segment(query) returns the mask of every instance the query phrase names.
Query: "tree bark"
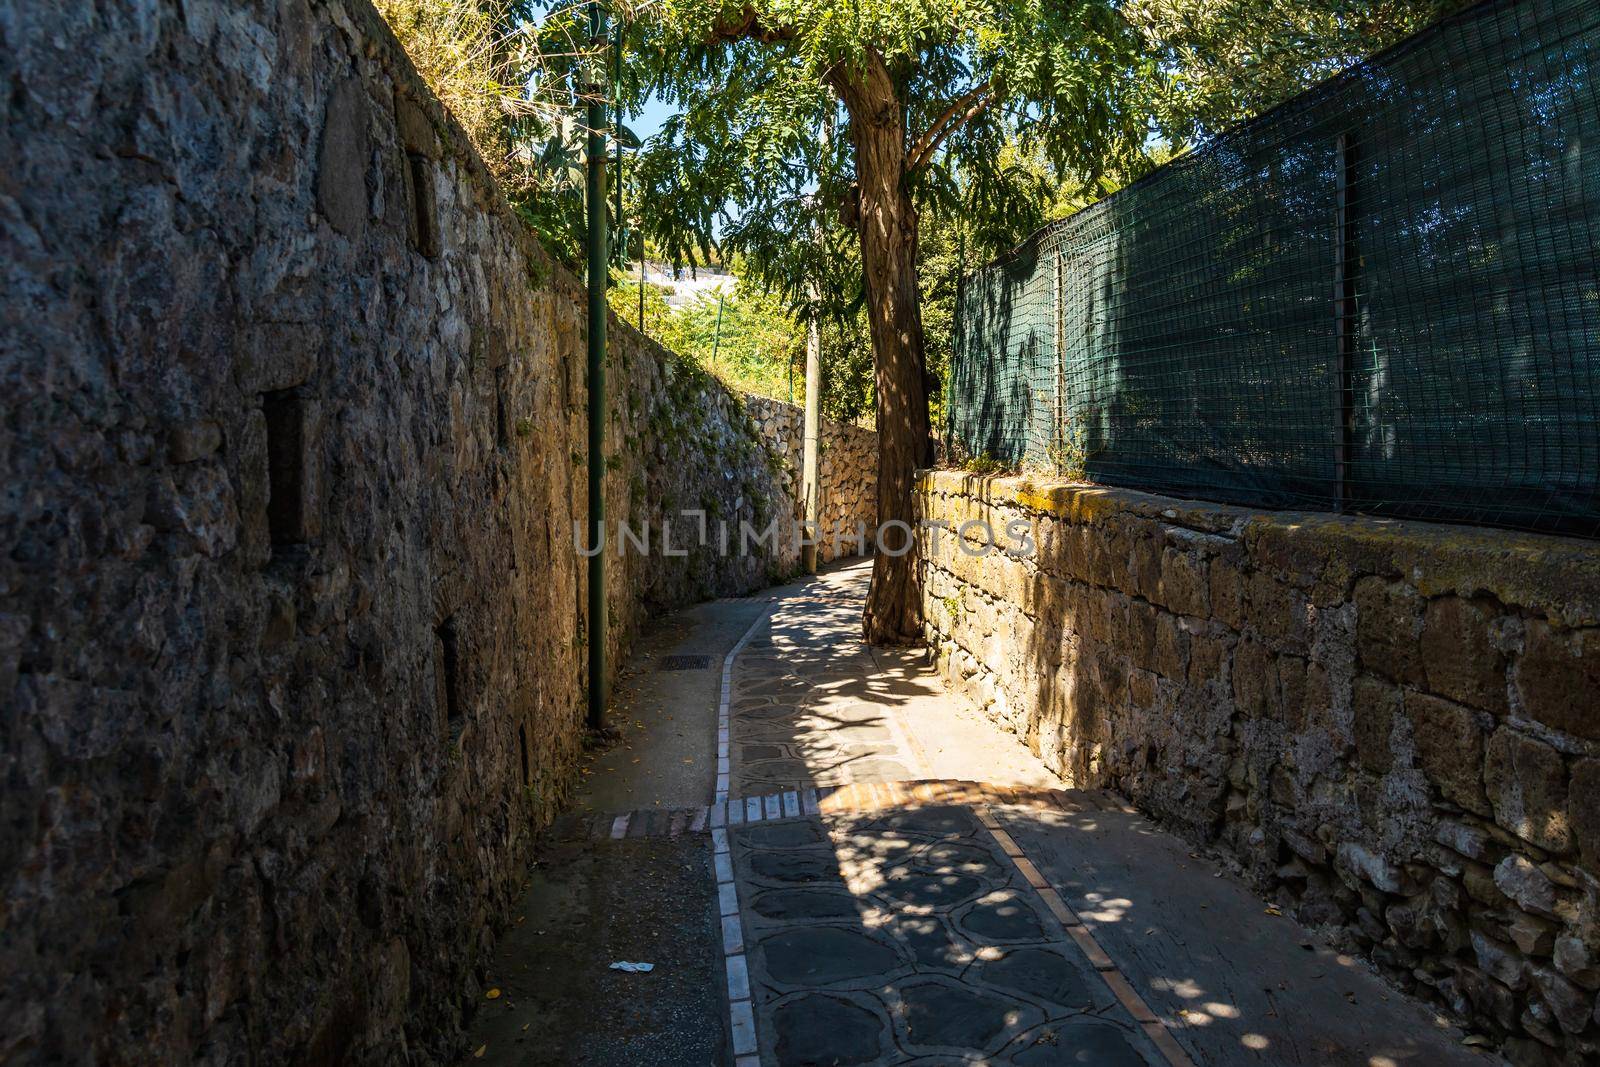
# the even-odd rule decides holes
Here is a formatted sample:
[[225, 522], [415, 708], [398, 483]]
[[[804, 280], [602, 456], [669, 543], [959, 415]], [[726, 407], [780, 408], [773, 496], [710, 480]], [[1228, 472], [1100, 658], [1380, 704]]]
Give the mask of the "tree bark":
[[917, 520], [914, 495], [915, 470], [932, 462], [923, 334], [916, 268], [918, 218], [907, 187], [907, 139], [904, 113], [894, 83], [882, 61], [874, 53], [862, 69], [838, 68], [829, 75], [849, 112], [860, 199], [859, 226], [868, 315], [874, 358], [879, 456], [877, 494], [880, 538], [863, 620], [864, 637], [872, 644], [908, 644], [922, 641], [921, 571], [914, 536]]

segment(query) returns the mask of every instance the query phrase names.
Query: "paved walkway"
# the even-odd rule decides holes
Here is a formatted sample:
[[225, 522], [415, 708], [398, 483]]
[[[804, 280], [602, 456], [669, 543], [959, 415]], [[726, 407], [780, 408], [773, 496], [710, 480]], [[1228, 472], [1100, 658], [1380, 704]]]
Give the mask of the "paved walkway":
[[[1019, 743], [945, 691], [920, 654], [867, 649], [858, 638], [868, 567], [858, 563], [763, 597], [704, 606], [645, 644], [634, 673], [619, 687], [624, 743], [598, 756], [584, 806], [557, 828], [567, 856], [534, 872], [527, 923], [554, 928], [562, 916], [549, 886], [573, 878], [575, 841], [586, 857], [621, 850], [658, 870], [640, 872], [628, 906], [669, 920], [671, 929], [593, 914], [567, 927], [558, 973], [512, 986], [533, 1023], [518, 1030], [524, 1009], [486, 1009], [499, 1028], [476, 1027], [487, 1061], [509, 1063], [730, 1063], [737, 1067], [825, 1064], [1351, 1064], [1488, 1064], [1441, 1021], [1267, 907], [1217, 866], [1109, 795], [1065, 789]], [[489, 980], [516, 981], [540, 950], [519, 925]], [[673, 974], [617, 975], [606, 963], [627, 954], [668, 958]], [[625, 1027], [615, 1007], [578, 1012], [570, 1007], [574, 987], [630, 1005]], [[712, 973], [726, 994], [715, 1019], [707, 1017], [702, 979]], [[703, 657], [696, 678], [662, 681], [686, 654]], [[662, 868], [672, 868], [670, 910], [649, 896]], [[591, 895], [616, 900], [615, 885], [590, 885]], [[719, 1033], [721, 1052], [707, 1053], [707, 1035]]]

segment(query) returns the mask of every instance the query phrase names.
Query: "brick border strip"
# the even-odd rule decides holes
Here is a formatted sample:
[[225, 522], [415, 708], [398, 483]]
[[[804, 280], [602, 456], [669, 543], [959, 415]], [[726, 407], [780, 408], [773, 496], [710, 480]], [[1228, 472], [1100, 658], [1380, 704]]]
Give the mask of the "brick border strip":
[[709, 824], [714, 827], [823, 814], [857, 814], [916, 805], [976, 805], [993, 803], [1077, 812], [1086, 805], [1102, 810], [1131, 813], [1135, 810], [1106, 793], [1025, 786], [1002, 786], [983, 782], [941, 779], [919, 779], [883, 782], [859, 782], [833, 787], [805, 787], [737, 798], [710, 807]]
[[992, 803], [1076, 812], [1085, 806], [1133, 814], [1133, 810], [1109, 794], [1033, 787], [1006, 787], [985, 783], [951, 780], [909, 780], [883, 783], [857, 783], [836, 787], [807, 787], [721, 801], [707, 806], [675, 809], [652, 808], [616, 813], [590, 813], [566, 817], [560, 824], [582, 837], [609, 839], [671, 837], [752, 822], [811, 817], [823, 814], [856, 814], [917, 805], [953, 804], [969, 806]]
[[731, 777], [730, 750], [730, 710], [732, 678], [736, 659], [759, 627], [768, 621], [776, 608], [776, 598], [768, 597], [768, 603], [756, 616], [749, 626], [724, 657], [720, 681], [717, 715], [717, 733], [716, 744], [717, 758], [714, 803], [726, 802], [729, 796]]
[[743, 920], [737, 886], [735, 882], [728, 834], [726, 828], [712, 828], [713, 858], [724, 959], [730, 1027], [730, 1036], [736, 1067], [760, 1067], [758, 1041], [743, 933]]

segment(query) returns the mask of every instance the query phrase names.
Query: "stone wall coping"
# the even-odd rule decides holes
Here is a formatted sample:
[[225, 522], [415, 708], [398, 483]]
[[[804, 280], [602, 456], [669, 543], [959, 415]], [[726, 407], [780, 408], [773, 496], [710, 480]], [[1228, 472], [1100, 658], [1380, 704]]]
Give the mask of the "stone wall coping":
[[1358, 515], [1254, 509], [1040, 476], [996, 476], [942, 468], [919, 473], [918, 492], [973, 498], [991, 506], [1008, 506], [1086, 526], [1120, 523], [1132, 516], [1247, 542], [1256, 554], [1310, 560], [1345, 560], [1351, 573], [1379, 573], [1405, 579], [1425, 595], [1491, 596], [1504, 604], [1546, 616], [1552, 622], [1566, 627], [1600, 626], [1600, 544], [1584, 539], [1520, 531]]

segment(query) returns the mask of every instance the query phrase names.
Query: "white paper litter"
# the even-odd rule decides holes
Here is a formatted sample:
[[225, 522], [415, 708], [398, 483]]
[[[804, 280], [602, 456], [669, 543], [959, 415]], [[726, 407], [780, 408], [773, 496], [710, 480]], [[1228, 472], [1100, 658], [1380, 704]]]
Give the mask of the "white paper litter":
[[622, 971], [630, 973], [647, 973], [653, 970], [654, 964], [646, 962], [616, 961], [609, 964], [609, 969]]

